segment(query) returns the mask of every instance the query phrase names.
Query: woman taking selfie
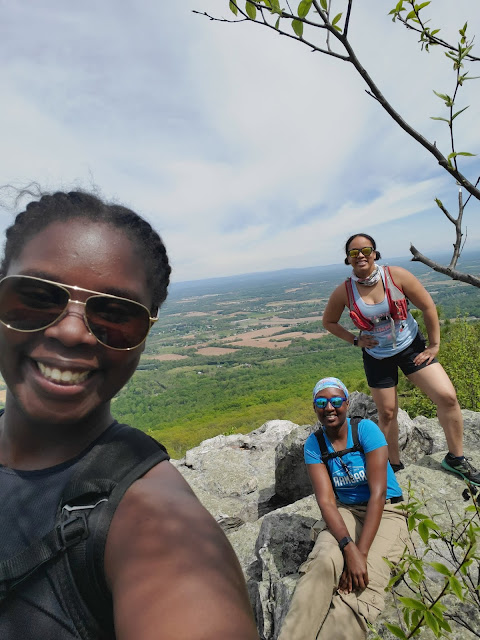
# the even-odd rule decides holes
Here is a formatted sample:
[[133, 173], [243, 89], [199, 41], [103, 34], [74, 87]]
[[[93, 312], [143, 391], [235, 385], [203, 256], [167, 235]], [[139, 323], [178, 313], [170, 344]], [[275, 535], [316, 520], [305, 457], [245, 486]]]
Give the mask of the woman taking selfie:
[[0, 417], [0, 524], [2, 544], [0, 554], [0, 638], [7, 640], [49, 639], [198, 640], [233, 638], [240, 640], [257, 638], [240, 567], [226, 538], [171, 463], [163, 447], [139, 431], [117, 423], [111, 413], [111, 400], [135, 373], [148, 333], [167, 294], [170, 270], [164, 243], [148, 223], [128, 208], [107, 204], [87, 193], [73, 192], [44, 196], [28, 205], [7, 231], [0, 280], [0, 370], [7, 387], [5, 408]]
[[[398, 367], [408, 379], [429, 397], [436, 406], [438, 419], [444, 431], [449, 450], [442, 463], [443, 467], [474, 483], [480, 483], [480, 474], [463, 455], [463, 419], [453, 385], [436, 357], [440, 343], [440, 327], [435, 305], [430, 295], [416, 277], [401, 267], [385, 267], [375, 264], [380, 257], [374, 238], [361, 232], [350, 237], [345, 244], [345, 264], [352, 266], [352, 275], [332, 292], [323, 316], [323, 325], [329, 332], [353, 345], [362, 348], [364, 368], [371, 393], [378, 410], [379, 425], [386, 436], [390, 461], [395, 472], [403, 468], [399, 455], [397, 414], [398, 410]], [[427, 332], [428, 342], [423, 337], [415, 320], [408, 310], [408, 300], [422, 312]], [[349, 309], [351, 319], [360, 331], [355, 335], [338, 323], [345, 308]]]

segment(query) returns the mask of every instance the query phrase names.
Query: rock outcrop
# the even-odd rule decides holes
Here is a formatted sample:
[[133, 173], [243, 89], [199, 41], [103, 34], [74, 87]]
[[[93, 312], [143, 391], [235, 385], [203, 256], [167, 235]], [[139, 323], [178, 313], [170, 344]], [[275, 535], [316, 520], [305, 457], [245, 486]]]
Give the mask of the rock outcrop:
[[[185, 458], [174, 463], [194, 490], [201, 501], [223, 527], [237, 554], [244, 572], [262, 640], [275, 640], [287, 611], [298, 577], [297, 569], [312, 548], [311, 526], [320, 519], [319, 527], [324, 525], [310, 485], [303, 460], [303, 443], [316, 426], [299, 426], [289, 421], [273, 420], [247, 435], [218, 436], [187, 452]], [[420, 416], [412, 421], [404, 411], [399, 410], [400, 441], [405, 469], [396, 475], [405, 493], [410, 485], [426, 499], [438, 522], [446, 526], [451, 516], [463, 511], [462, 491], [466, 488], [460, 479], [444, 471], [440, 464], [447, 449], [444, 434], [437, 420]], [[480, 430], [480, 414], [464, 410], [465, 449], [475, 465], [480, 468], [480, 456], [477, 452]], [[355, 391], [350, 397], [349, 415], [366, 417], [378, 421], [373, 399]], [[398, 611], [387, 597], [387, 606], [376, 624], [382, 638], [393, 638], [384, 625], [386, 620], [398, 624]], [[480, 616], [471, 622], [476, 634], [461, 628], [450, 637], [460, 640], [478, 637], [480, 633]], [[430, 638], [428, 630], [421, 637]]]

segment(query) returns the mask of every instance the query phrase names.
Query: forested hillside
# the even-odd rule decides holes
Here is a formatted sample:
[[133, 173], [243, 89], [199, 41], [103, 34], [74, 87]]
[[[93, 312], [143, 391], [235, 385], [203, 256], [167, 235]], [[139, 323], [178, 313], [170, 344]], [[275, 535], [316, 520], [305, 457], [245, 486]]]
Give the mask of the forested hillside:
[[[321, 323], [321, 315], [331, 290], [347, 276], [347, 269], [341, 265], [251, 275], [174, 285], [150, 337], [138, 371], [132, 380], [114, 401], [114, 414], [120, 419], [151, 433], [165, 444], [175, 458], [204, 439], [222, 433], [247, 432], [276, 417], [302, 424], [311, 422], [310, 390], [316, 380], [325, 375], [341, 376], [351, 389], [367, 391], [360, 351], [324, 332]], [[438, 305], [442, 321], [442, 348], [439, 357], [457, 387], [462, 408], [479, 410], [480, 384], [479, 346], [480, 340], [480, 291], [470, 286], [450, 280], [417, 263], [403, 263], [420, 278]], [[403, 378], [399, 387], [402, 406], [413, 414], [433, 415], [432, 404]], [[480, 274], [480, 254], [471, 254], [464, 259], [465, 269]], [[344, 313], [345, 325], [351, 322]]]

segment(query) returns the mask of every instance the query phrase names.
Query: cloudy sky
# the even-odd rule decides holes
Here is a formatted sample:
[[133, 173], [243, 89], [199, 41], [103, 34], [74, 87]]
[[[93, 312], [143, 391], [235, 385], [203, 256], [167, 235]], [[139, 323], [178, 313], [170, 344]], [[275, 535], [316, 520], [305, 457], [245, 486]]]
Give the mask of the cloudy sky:
[[[21, 186], [35, 179], [45, 190], [99, 187], [104, 197], [129, 205], [150, 220], [163, 236], [170, 254], [176, 281], [341, 262], [343, 241], [352, 233], [362, 230], [374, 235], [384, 257], [407, 256], [411, 241], [425, 254], [449, 249], [454, 241], [453, 228], [432, 201], [437, 195], [455, 212], [456, 187], [424, 150], [403, 133], [365, 92], [361, 80], [347, 63], [312, 53], [307, 47], [252, 24], [221, 24], [192, 13], [192, 9], [230, 18], [227, 0], [108, 0], [73, 3], [62, 0], [0, 0], [0, 50], [2, 75], [0, 109], [1, 142], [0, 182]], [[363, 0], [354, 3], [350, 33], [359, 58], [400, 113], [448, 154], [447, 124], [431, 120], [429, 116], [446, 116], [446, 108], [431, 89], [450, 94], [455, 86], [451, 64], [440, 50], [421, 54], [414, 35], [393, 23], [387, 14], [394, 2]], [[468, 17], [470, 32], [480, 34], [480, 3], [469, 0], [432, 0], [432, 26], [442, 28], [443, 37], [454, 39]], [[459, 107], [472, 105], [458, 120], [457, 150], [480, 153], [480, 82], [467, 82], [457, 98]], [[479, 203], [472, 201], [465, 213], [469, 249], [480, 247]], [[461, 163], [465, 173], [474, 181], [480, 173], [480, 160], [476, 158]], [[9, 224], [12, 214], [0, 208], [1, 231]], [[471, 66], [471, 75], [480, 75], [479, 63]], [[340, 12], [343, 2], [333, 0]]]

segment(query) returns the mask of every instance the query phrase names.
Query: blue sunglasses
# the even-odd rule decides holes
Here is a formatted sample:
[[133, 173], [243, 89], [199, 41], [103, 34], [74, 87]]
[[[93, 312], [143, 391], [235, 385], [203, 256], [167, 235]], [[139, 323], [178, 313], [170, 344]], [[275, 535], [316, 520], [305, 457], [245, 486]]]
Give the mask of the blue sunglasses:
[[335, 396], [337, 397], [328, 398], [320, 396], [314, 399], [314, 404], [320, 409], [325, 409], [329, 402], [333, 408], [337, 409], [341, 407], [343, 403], [347, 401], [347, 398], [343, 397]]

